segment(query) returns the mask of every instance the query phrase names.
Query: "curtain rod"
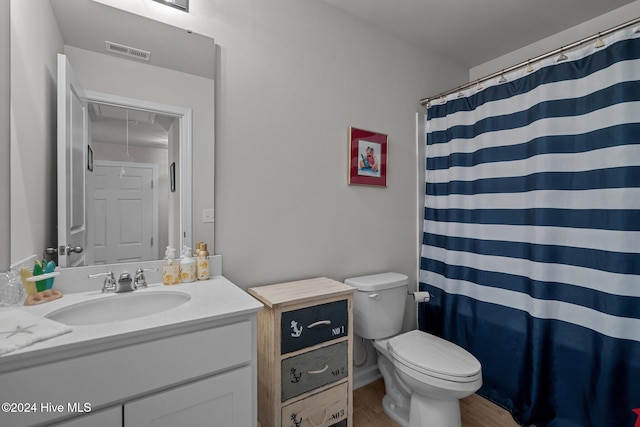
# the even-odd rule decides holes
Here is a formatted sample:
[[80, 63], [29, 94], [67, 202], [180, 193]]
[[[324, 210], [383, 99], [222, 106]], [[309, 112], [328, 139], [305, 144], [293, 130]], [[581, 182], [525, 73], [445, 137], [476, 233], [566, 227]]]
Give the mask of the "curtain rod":
[[[627, 27], [640, 23], [640, 18], [632, 20], [578, 41], [562, 47], [528, 60], [473, 81], [456, 87], [441, 93], [437, 95], [421, 99], [420, 104], [424, 106], [428, 104], [431, 100], [443, 97], [468, 88], [472, 86], [499, 76], [506, 73], [528, 66], [531, 64], [555, 55], [564, 53], [564, 51], [572, 49]], [[640, 29], [636, 31], [640, 33]]]

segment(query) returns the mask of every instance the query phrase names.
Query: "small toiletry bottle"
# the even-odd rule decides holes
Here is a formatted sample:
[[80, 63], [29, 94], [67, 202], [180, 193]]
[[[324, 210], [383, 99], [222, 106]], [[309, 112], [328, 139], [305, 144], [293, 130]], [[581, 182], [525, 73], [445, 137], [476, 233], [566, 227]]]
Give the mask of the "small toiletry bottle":
[[179, 283], [180, 277], [179, 265], [175, 258], [175, 249], [169, 246], [168, 246], [165, 253], [166, 262], [163, 264], [162, 271], [162, 277], [164, 285], [175, 285]]
[[198, 280], [205, 280], [209, 279], [209, 262], [208, 258], [209, 254], [207, 250], [207, 243], [201, 243], [200, 248], [197, 252], [197, 276]]
[[182, 257], [180, 261], [180, 278], [183, 283], [196, 281], [196, 259], [192, 255], [191, 248], [184, 246], [183, 251]]

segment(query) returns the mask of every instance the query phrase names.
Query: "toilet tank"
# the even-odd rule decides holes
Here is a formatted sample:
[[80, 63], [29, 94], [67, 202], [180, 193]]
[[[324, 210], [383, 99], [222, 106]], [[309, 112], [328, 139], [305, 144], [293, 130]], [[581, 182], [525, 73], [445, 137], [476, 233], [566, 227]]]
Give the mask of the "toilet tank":
[[407, 295], [408, 277], [404, 274], [390, 272], [345, 279], [345, 284], [355, 287], [353, 310], [354, 333], [361, 337], [368, 339], [379, 339], [388, 337], [398, 334], [402, 328]]

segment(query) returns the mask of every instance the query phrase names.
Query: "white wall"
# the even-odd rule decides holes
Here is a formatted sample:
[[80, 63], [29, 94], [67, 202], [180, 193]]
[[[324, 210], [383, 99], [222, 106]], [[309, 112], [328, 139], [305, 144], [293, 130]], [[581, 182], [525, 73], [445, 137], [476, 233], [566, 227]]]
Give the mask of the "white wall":
[[[244, 287], [317, 276], [326, 276], [339, 280], [352, 276], [391, 270], [407, 274], [415, 287], [417, 264], [415, 249], [417, 173], [415, 165], [415, 114], [421, 97], [462, 77], [466, 72], [443, 63], [321, 1], [278, 1], [274, 2], [246, 1], [238, 5], [228, 1], [216, 14], [216, 41], [221, 46], [216, 177], [216, 250], [223, 255], [223, 271], [227, 277]], [[347, 185], [347, 142], [349, 125], [389, 135], [389, 162], [388, 185], [386, 189]]]
[[62, 39], [49, 2], [11, 0], [11, 139], [10, 143], [11, 173], [11, 260], [15, 262], [33, 254], [42, 255], [46, 246], [56, 244], [57, 234], [55, 223], [57, 216], [55, 163], [56, 153], [56, 121], [57, 53], [63, 50]]
[[640, 0], [636, 1], [622, 7], [547, 38], [541, 40], [528, 46], [497, 58], [475, 67], [470, 70], [469, 81], [473, 81], [483, 77], [557, 49], [575, 42], [587, 37], [593, 36], [599, 32], [612, 28], [636, 18], [640, 16]]

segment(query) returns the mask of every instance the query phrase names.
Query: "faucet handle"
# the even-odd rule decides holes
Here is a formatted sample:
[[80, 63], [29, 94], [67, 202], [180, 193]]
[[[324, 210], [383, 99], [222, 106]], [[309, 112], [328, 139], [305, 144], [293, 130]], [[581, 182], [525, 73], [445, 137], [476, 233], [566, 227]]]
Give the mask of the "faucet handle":
[[159, 268], [138, 268], [135, 275], [134, 282], [134, 287], [137, 289], [141, 287], [143, 288], [147, 288], [147, 283], [146, 278], [144, 272], [148, 271], [157, 272]]
[[102, 289], [102, 293], [109, 291], [116, 291], [116, 281], [114, 275], [112, 271], [106, 272], [87, 275], [89, 279], [90, 278], [105, 277]]

